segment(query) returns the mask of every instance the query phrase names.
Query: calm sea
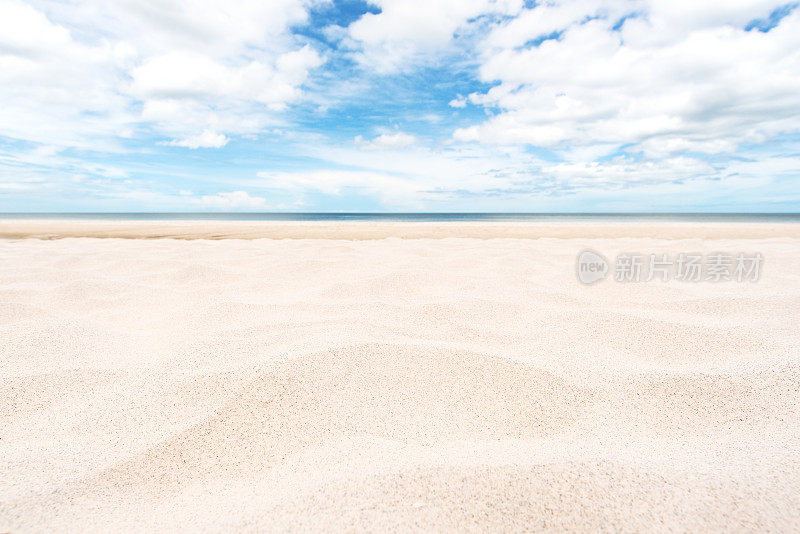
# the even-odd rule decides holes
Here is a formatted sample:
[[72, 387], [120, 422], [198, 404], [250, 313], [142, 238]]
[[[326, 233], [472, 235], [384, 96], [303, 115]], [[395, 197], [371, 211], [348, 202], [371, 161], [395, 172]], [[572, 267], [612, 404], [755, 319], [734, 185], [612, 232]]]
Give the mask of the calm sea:
[[70, 219], [93, 220], [168, 220], [271, 221], [332, 221], [441, 222], [624, 222], [648, 221], [683, 222], [800, 222], [800, 213], [604, 213], [0, 213], [0, 219]]

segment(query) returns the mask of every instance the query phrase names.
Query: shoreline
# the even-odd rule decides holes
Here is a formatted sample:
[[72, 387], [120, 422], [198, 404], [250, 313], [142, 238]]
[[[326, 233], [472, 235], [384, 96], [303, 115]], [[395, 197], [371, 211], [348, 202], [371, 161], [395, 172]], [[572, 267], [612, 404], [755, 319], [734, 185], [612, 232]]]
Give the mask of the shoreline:
[[374, 240], [390, 238], [419, 239], [467, 238], [480, 239], [510, 238], [521, 239], [558, 238], [562, 239], [581, 238], [727, 239], [800, 238], [800, 223], [784, 222], [620, 222], [493, 222], [487, 221], [465, 222], [435, 222], [309, 221], [191, 221], [151, 220], [145, 221], [56, 219], [40, 220], [18, 219], [0, 220], [0, 239], [120, 238], [125, 239], [154, 239], [167, 238], [187, 240], [204, 239], [212, 240], [231, 239], [311, 239]]

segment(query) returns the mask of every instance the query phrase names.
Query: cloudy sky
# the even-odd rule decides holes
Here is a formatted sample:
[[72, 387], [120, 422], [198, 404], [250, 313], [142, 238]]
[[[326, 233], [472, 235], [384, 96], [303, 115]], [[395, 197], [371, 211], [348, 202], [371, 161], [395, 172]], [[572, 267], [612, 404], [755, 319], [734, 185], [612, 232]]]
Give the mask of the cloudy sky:
[[765, 0], [585, 0], [532, 2], [519, 0], [116, 0], [0, 1], [0, 211], [800, 211], [800, 10], [797, 3]]

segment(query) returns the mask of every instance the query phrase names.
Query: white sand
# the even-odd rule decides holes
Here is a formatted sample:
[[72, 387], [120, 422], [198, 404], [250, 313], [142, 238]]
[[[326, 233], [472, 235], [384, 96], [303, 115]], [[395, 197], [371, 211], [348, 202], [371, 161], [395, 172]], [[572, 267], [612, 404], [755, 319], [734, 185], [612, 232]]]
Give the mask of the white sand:
[[[664, 226], [636, 225], [614, 237], [614, 226], [526, 231], [542, 239], [486, 239], [494, 234], [479, 225], [457, 225], [435, 235], [472, 235], [485, 239], [253, 240], [102, 239], [0, 240], [0, 532], [123, 530], [435, 530], [798, 531], [800, 520], [800, 240], [793, 225], [696, 225], [664, 238]], [[660, 283], [580, 285], [574, 274], [575, 255], [588, 246], [613, 257], [619, 252], [760, 252], [767, 258], [759, 283]], [[299, 237], [309, 225], [283, 225]], [[52, 223], [37, 230], [51, 237], [58, 233]], [[226, 232], [207, 225], [201, 230], [218, 236]], [[365, 237], [338, 229], [336, 237]]]
[[623, 237], [673, 239], [697, 238], [712, 239], [748, 239], [782, 237], [800, 238], [800, 223], [729, 223], [659, 222], [652, 225], [626, 222], [514, 222], [442, 222], [438, 223], [353, 221], [326, 222], [322, 221], [293, 222], [259, 221], [170, 221], [82, 220], [0, 219], [0, 239], [86, 237], [208, 239], [328, 239], [363, 240], [397, 237], [410, 239], [431, 238], [558, 238], [619, 238]]

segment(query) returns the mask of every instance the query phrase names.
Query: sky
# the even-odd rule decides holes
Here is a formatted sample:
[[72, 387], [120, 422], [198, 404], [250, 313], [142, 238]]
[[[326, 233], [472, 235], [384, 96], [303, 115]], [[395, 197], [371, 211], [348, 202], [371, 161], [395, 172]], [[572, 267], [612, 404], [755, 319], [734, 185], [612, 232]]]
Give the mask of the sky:
[[763, 0], [587, 0], [556, 1], [490, 0], [57, 0], [0, 0], [0, 212], [207, 212], [212, 211], [393, 212], [800, 212], [800, 10], [797, 3]]

